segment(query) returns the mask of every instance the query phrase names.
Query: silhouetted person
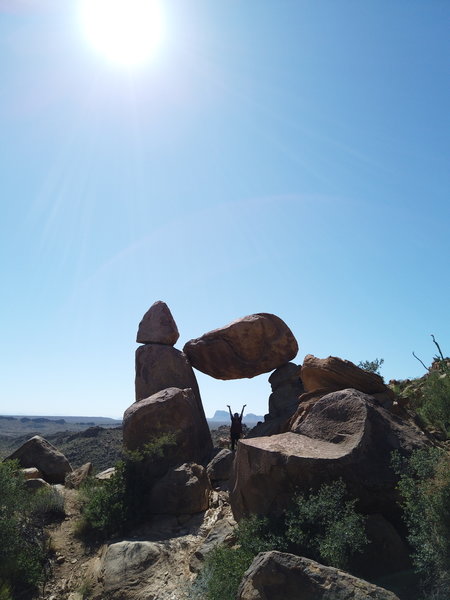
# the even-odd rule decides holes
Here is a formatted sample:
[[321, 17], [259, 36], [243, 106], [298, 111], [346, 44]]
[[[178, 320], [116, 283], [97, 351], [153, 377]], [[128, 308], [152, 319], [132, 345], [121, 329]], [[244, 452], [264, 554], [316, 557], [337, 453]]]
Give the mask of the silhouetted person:
[[242, 407], [241, 414], [236, 413], [235, 412], [233, 416], [231, 409], [229, 405], [227, 405], [230, 414], [231, 422], [230, 432], [231, 446], [231, 450], [233, 451], [235, 450], [235, 446], [237, 442], [240, 438], [242, 434], [242, 421], [244, 409], [247, 406], [245, 405]]

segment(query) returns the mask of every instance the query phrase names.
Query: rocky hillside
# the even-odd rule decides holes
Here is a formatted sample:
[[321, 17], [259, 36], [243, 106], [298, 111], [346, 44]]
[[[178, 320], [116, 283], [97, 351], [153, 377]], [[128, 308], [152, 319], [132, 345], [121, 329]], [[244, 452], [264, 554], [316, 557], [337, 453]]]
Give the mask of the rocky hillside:
[[[450, 486], [450, 456], [443, 441], [448, 423], [447, 371], [440, 371], [422, 386], [421, 418], [412, 399], [385, 384], [381, 377], [338, 357], [319, 358], [307, 354], [301, 366], [291, 362], [298, 345], [291, 331], [278, 317], [264, 313], [251, 315], [185, 343], [183, 353], [173, 347], [180, 334], [167, 306], [157, 301], [140, 322], [136, 358], [136, 401], [124, 412], [123, 437], [126, 459], [121, 467], [93, 477], [88, 463], [76, 470], [68, 463], [95, 462], [87, 450], [93, 444], [111, 460], [120, 431], [92, 428], [63, 439], [53, 438], [59, 449], [37, 436], [13, 453], [29, 479], [28, 488], [56, 489], [64, 496], [66, 519], [46, 529], [52, 538], [51, 576], [39, 596], [44, 600], [258, 600], [338, 599], [423, 600], [421, 585], [436, 600], [443, 600], [450, 584], [448, 529]], [[207, 424], [192, 364], [207, 374], [225, 380], [269, 372], [272, 389], [264, 421], [239, 440], [235, 453], [227, 449], [229, 428], [220, 429], [213, 440]]]

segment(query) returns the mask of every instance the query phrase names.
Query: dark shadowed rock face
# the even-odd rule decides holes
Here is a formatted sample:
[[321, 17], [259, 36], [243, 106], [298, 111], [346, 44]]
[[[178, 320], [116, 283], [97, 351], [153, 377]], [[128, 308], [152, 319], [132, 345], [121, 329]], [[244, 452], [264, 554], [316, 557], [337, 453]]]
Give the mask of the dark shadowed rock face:
[[35, 467], [41, 472], [45, 481], [52, 484], [63, 483], [67, 474], [72, 471], [72, 467], [66, 457], [46, 440], [40, 436], [35, 436], [26, 442], [5, 460], [18, 460], [21, 467], [26, 468]]
[[237, 520], [250, 513], [264, 515], [281, 513], [289, 505], [294, 489], [306, 491], [342, 477], [351, 495], [359, 499], [359, 509], [366, 514], [380, 513], [389, 518], [397, 510], [395, 487], [397, 479], [390, 467], [391, 453], [395, 449], [405, 454], [426, 445], [426, 440], [417, 428], [401, 420], [375, 403], [373, 398], [356, 390], [349, 389], [328, 394], [315, 403], [294, 431], [268, 437], [241, 440], [236, 454], [230, 486], [230, 499], [234, 515]]
[[234, 458], [234, 454], [231, 450], [223, 448], [220, 452], [219, 451], [216, 455], [210, 462], [207, 467], [207, 473], [209, 477], [212, 482], [217, 481], [224, 481], [229, 479]]
[[385, 385], [381, 376], [363, 370], [350, 361], [331, 356], [325, 359], [321, 359], [317, 358], [312, 355], [307, 355], [304, 360], [301, 370], [301, 376], [306, 392], [316, 392], [319, 390], [325, 393], [350, 388], [356, 389], [370, 395], [380, 395], [379, 403], [383, 404], [394, 398], [393, 392]]
[[156, 301], [150, 308], [144, 316], [139, 325], [137, 335], [137, 342], [145, 344], [154, 343], [163, 344], [173, 346], [177, 341], [179, 337], [178, 329], [170, 310], [166, 304], [161, 301]]
[[244, 378], [250, 378], [277, 368], [291, 360], [295, 357], [298, 351], [298, 344], [290, 329], [280, 318], [274, 315], [265, 313], [260, 313], [247, 316], [234, 321], [226, 326], [209, 332], [199, 338], [188, 341], [183, 349], [192, 365], [199, 370], [215, 378], [224, 380]]
[[334, 568], [324, 566], [312, 560], [286, 553], [272, 551], [258, 554], [244, 576], [239, 588], [237, 600], [365, 600], [369, 598], [373, 600], [400, 600], [391, 592]]
[[208, 509], [209, 499], [209, 495], [211, 488], [205, 467], [190, 463], [184, 464], [174, 469], [169, 471], [166, 475], [156, 482], [151, 491], [149, 502], [150, 512], [156, 514], [171, 514], [178, 515], [199, 513]]
[[170, 460], [167, 467], [186, 462], [186, 461], [201, 462], [209, 457], [212, 450], [212, 443], [210, 431], [205, 418], [199, 409], [197, 400], [192, 390], [171, 387], [160, 391], [145, 399], [131, 405], [124, 413], [123, 426], [123, 439], [125, 448], [129, 450], [141, 449], [147, 443], [153, 441], [164, 433], [174, 433], [176, 437], [176, 445], [170, 451]]

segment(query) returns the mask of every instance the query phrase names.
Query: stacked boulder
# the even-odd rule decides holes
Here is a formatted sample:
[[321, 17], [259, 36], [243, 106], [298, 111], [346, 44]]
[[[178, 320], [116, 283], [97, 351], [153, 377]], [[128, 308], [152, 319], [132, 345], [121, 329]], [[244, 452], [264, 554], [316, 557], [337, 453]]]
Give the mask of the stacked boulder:
[[[148, 487], [150, 511], [159, 513], [164, 508], [169, 514], [177, 511], [173, 500], [164, 504], [160, 498], [176, 497], [185, 481], [192, 493], [192, 512], [204, 511], [205, 499], [210, 491], [205, 469], [198, 464], [208, 462], [212, 451], [212, 441], [195, 375], [186, 355], [173, 347], [179, 337], [178, 329], [169, 309], [164, 302], [158, 301], [153, 304], [140, 322], [137, 335], [137, 342], [143, 344], [136, 350], [136, 376], [135, 380], [136, 402], [125, 411], [123, 421], [123, 436], [125, 448], [129, 451], [142, 451], [144, 457], [141, 466], [143, 485]], [[145, 446], [168, 434], [172, 436], [163, 457], [145, 459]], [[162, 476], [164, 480], [156, 483]], [[160, 492], [151, 492], [155, 488]], [[186, 504], [183, 510], [187, 511]]]

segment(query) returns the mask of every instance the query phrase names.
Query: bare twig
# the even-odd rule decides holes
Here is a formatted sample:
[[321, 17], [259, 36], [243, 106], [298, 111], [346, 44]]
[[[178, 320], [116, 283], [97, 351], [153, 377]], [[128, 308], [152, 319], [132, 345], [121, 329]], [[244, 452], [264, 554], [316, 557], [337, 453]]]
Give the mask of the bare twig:
[[412, 353], [415, 358], [420, 362], [427, 371], [430, 371], [430, 369], [424, 364], [422, 360], [415, 355], [414, 350]]
[[445, 361], [443, 354], [439, 345], [435, 339], [434, 335], [432, 333], [431, 336], [433, 340], [434, 343], [438, 349], [440, 356], [442, 361]]

